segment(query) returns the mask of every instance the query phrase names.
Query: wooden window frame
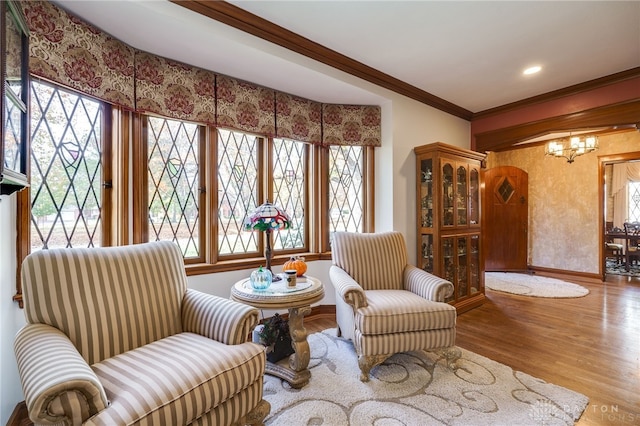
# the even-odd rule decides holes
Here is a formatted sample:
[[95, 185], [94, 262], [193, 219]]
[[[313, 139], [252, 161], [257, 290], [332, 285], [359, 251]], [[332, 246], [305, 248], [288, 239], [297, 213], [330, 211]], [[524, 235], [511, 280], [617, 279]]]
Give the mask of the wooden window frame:
[[[101, 241], [100, 245], [104, 247], [111, 246], [114, 240], [113, 235], [114, 213], [113, 208], [115, 195], [118, 191], [113, 191], [113, 151], [114, 129], [113, 113], [111, 105], [102, 101], [88, 96], [82, 93], [54, 83], [46, 83], [60, 90], [66, 91], [78, 96], [90, 99], [100, 104], [102, 121], [100, 138], [101, 144], [101, 152], [102, 174], [101, 178], [102, 192], [102, 201], [101, 218], [102, 222]], [[16, 275], [16, 293], [12, 298], [23, 309], [23, 301], [21, 275], [21, 267], [23, 260], [31, 253], [31, 192], [33, 188], [29, 186], [17, 194], [16, 223], [17, 234], [16, 239], [16, 256], [17, 260]], [[31, 152], [29, 150], [26, 170], [29, 183], [31, 182]], [[32, 79], [28, 88], [29, 92], [29, 99], [31, 98], [32, 84], [39, 81]], [[28, 119], [28, 125], [29, 137], [31, 132], [31, 115]]]

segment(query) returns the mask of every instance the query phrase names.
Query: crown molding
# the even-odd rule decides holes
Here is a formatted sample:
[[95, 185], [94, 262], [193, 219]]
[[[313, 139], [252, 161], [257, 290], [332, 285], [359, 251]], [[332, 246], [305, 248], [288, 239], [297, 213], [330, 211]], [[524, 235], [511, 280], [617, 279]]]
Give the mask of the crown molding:
[[225, 1], [213, 0], [170, 0], [171, 2], [250, 34], [335, 68], [369, 82], [420, 102], [463, 119], [470, 121], [474, 113], [470, 111], [375, 69], [301, 36]]
[[640, 77], [640, 67], [636, 67], [631, 69], [570, 86], [560, 89], [524, 99], [497, 107], [478, 112], [473, 114], [472, 120], [475, 120], [508, 112], [530, 106], [555, 100], [561, 98], [597, 89], [602, 87], [634, 78]]

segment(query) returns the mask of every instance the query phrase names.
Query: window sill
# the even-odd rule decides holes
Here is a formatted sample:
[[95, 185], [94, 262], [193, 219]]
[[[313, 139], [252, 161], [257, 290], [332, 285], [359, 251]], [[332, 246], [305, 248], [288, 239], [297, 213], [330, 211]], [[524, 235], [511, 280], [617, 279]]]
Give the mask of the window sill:
[[[187, 276], [201, 275], [214, 273], [234, 271], [248, 269], [254, 269], [265, 265], [265, 257], [258, 258], [242, 259], [220, 261], [215, 264], [200, 263], [194, 264], [186, 264], [185, 268]], [[294, 255], [304, 257], [306, 262], [321, 260], [331, 260], [331, 253], [293, 253], [275, 256], [272, 260], [272, 267], [278, 265], [282, 265]]]

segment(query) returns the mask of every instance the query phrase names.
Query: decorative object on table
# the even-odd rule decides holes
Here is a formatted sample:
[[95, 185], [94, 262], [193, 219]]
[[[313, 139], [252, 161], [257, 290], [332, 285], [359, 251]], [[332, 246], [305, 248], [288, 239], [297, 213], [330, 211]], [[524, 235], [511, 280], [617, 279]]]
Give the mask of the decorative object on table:
[[268, 201], [256, 208], [256, 210], [245, 219], [244, 226], [244, 231], [252, 231], [256, 230], [265, 232], [266, 246], [265, 252], [266, 264], [266, 269], [272, 273], [273, 281], [277, 281], [281, 279], [271, 271], [271, 265], [272, 254], [271, 245], [271, 234], [273, 230], [288, 229], [291, 225], [291, 220], [285, 211], [279, 207], [274, 205]]
[[296, 270], [298, 277], [302, 277], [305, 273], [307, 269], [307, 266], [305, 262], [305, 258], [300, 256], [291, 256], [290, 260], [286, 261], [283, 265], [283, 272], [287, 270]]
[[292, 345], [292, 339], [290, 334], [288, 321], [277, 313], [274, 316], [264, 321], [262, 329], [258, 333], [261, 343], [268, 348], [267, 353], [267, 360], [274, 363], [294, 353]]
[[264, 290], [268, 289], [272, 282], [273, 277], [272, 273], [268, 270], [261, 267], [257, 270], [253, 271], [250, 276], [250, 280], [252, 288], [256, 290]]
[[285, 270], [284, 272], [288, 287], [296, 287], [297, 281], [297, 271], [295, 270]]

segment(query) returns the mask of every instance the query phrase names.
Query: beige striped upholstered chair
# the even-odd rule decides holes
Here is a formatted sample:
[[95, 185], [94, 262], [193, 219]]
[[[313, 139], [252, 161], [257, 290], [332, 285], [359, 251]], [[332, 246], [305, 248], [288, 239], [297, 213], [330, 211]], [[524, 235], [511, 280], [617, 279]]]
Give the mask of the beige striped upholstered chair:
[[332, 265], [330, 269], [330, 278], [336, 292], [336, 311], [338, 334], [353, 341], [361, 372], [360, 379], [364, 382], [368, 381], [370, 370], [383, 362], [390, 356], [396, 353], [418, 350], [440, 350], [450, 368], [454, 368], [461, 351], [455, 347], [456, 323], [456, 309], [443, 301], [454, 291], [452, 283], [428, 273], [408, 263], [405, 240], [400, 232], [392, 232], [365, 234], [359, 233], [335, 232], [332, 241]]
[[255, 308], [187, 288], [183, 257], [177, 245], [171, 242], [154, 242], [144, 244], [107, 248], [42, 250], [29, 255], [22, 264], [24, 307], [27, 325], [17, 333], [14, 346], [25, 399], [30, 419], [37, 424], [94, 425], [209, 425], [262, 424], [271, 407], [262, 398], [266, 357], [263, 347], [246, 340], [258, 320], [258, 312]]

